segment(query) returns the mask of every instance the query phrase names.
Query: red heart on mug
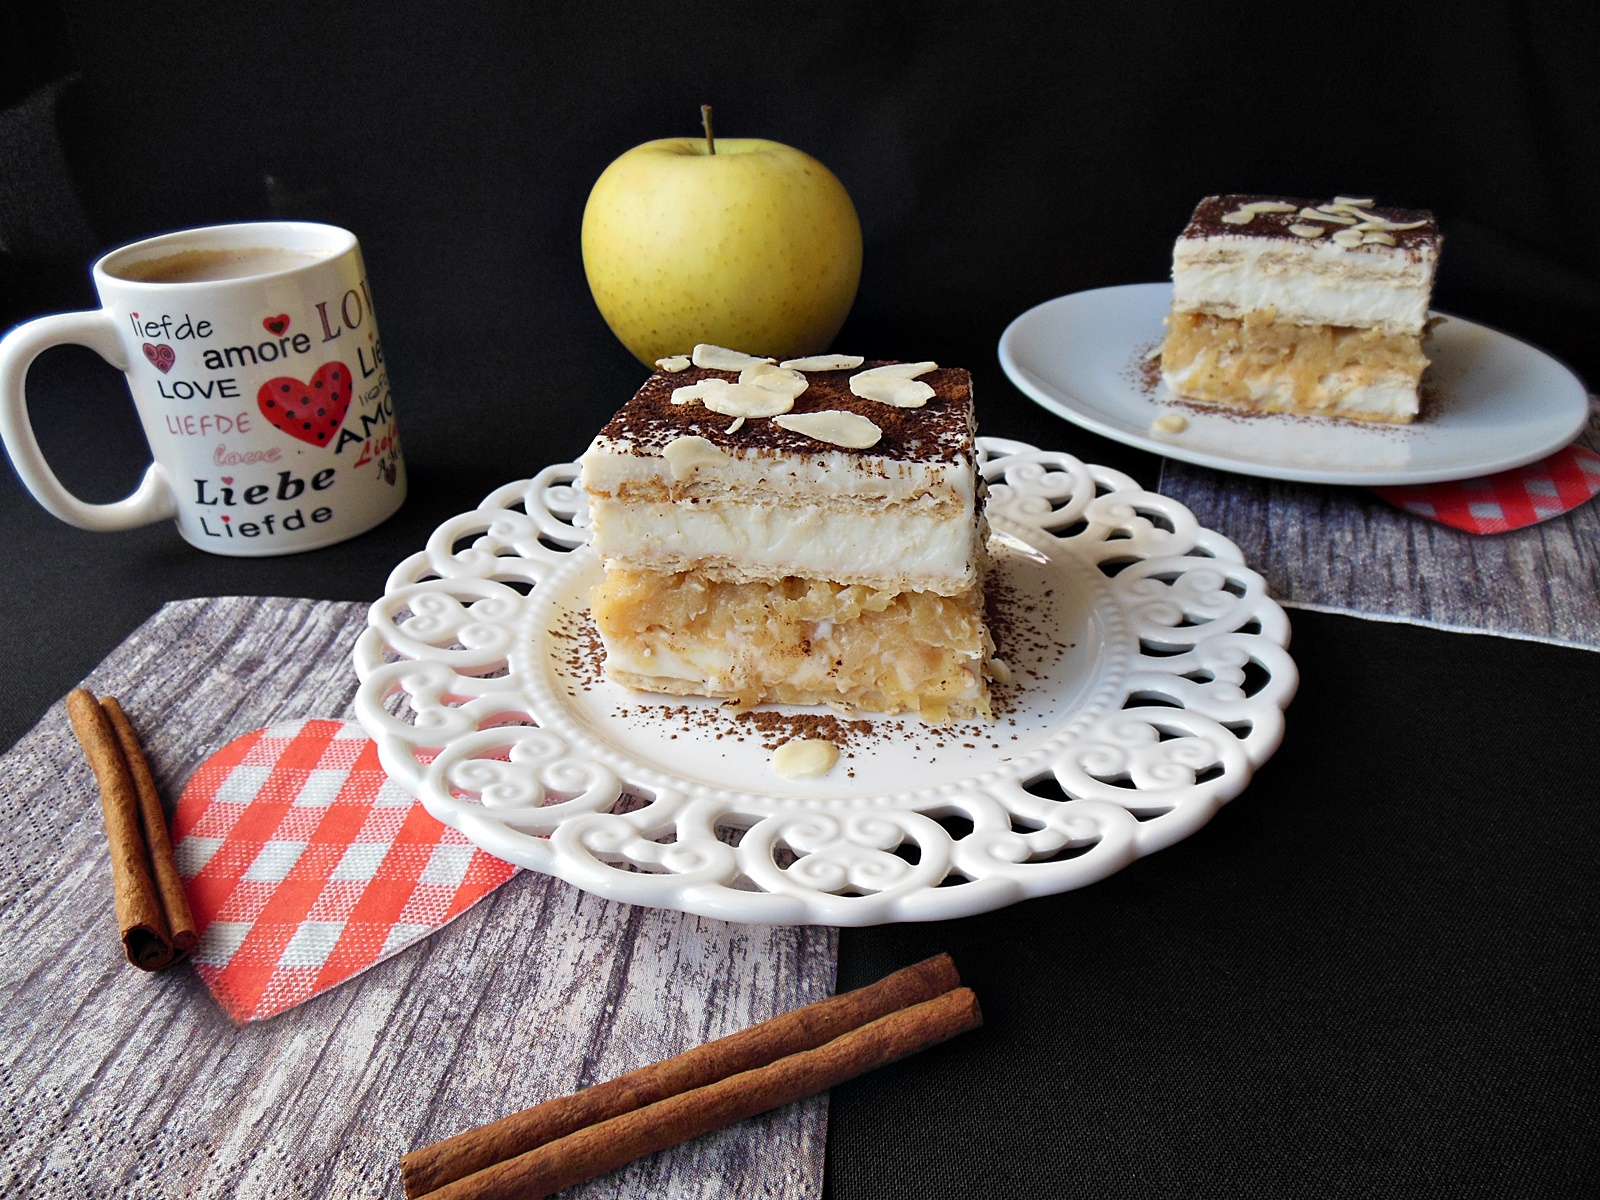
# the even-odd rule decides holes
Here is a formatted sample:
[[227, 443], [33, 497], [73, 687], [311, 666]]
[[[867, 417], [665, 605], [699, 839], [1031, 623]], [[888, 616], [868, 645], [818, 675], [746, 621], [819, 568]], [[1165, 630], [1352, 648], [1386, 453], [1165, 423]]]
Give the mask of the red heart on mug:
[[278, 377], [270, 380], [258, 390], [258, 406], [264, 417], [274, 426], [290, 436], [315, 446], [329, 446], [342, 423], [351, 399], [352, 377], [345, 364], [335, 361], [324, 364], [315, 372], [308, 384], [292, 377]]
[[266, 318], [261, 322], [266, 330], [276, 336], [281, 336], [291, 324], [291, 319], [286, 313]]
[[143, 351], [148, 360], [163, 373], [168, 372], [175, 363], [175, 352], [169, 345], [147, 343], [143, 343]]

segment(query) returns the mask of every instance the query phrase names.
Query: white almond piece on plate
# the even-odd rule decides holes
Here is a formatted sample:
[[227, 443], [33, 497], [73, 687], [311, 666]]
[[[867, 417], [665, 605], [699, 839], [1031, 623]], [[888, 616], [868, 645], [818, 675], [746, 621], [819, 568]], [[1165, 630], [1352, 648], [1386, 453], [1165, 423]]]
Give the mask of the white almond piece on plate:
[[746, 418], [741, 415], [732, 421], [725, 432], [728, 434], [736, 433], [744, 425]]
[[731, 462], [730, 456], [703, 437], [691, 435], [677, 437], [662, 449], [662, 456], [667, 462], [675, 480], [682, 480], [696, 473], [703, 467], [719, 467]]
[[782, 392], [772, 391], [754, 384], [719, 381], [724, 385], [702, 399], [705, 406], [710, 411], [733, 417], [767, 417], [789, 412], [793, 407], [794, 397]]
[[774, 424], [813, 439], [847, 448], [864, 449], [876, 444], [882, 436], [882, 430], [870, 420], [857, 414], [841, 410], [824, 410], [810, 413], [791, 413], [774, 417]]
[[850, 389], [852, 393], [862, 398], [896, 407], [910, 408], [921, 407], [936, 394], [931, 386], [919, 380], [890, 377], [857, 375], [850, 379]]
[[689, 356], [679, 354], [657, 359], [655, 363], [656, 367], [664, 372], [675, 373], [688, 369], [692, 362]]
[[701, 368], [734, 371], [741, 371], [748, 367], [761, 363], [772, 363], [774, 359], [759, 357], [709, 344], [697, 344], [693, 349], [691, 358], [694, 365]]
[[773, 768], [781, 776], [792, 779], [817, 777], [828, 773], [838, 761], [840, 756], [839, 748], [831, 742], [821, 739], [801, 739], [787, 742], [777, 748], [772, 757]]
[[859, 368], [865, 360], [860, 355], [833, 355], [821, 355], [785, 360], [779, 363], [780, 367], [801, 371], [822, 371]]
[[1152, 432], [1174, 434], [1181, 432], [1188, 427], [1187, 419], [1180, 414], [1170, 412], [1159, 415], [1152, 423]]
[[742, 370], [737, 381], [741, 384], [751, 384], [786, 396], [793, 401], [809, 387], [809, 381], [798, 371], [762, 362]]

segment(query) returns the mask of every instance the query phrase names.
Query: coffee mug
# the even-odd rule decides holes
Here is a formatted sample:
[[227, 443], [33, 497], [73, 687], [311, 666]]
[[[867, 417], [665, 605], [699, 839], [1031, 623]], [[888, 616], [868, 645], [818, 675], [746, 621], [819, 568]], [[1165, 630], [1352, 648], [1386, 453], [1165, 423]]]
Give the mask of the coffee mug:
[[[203, 550], [234, 556], [265, 556], [309, 550], [356, 536], [388, 518], [404, 500], [406, 484], [383, 353], [357, 238], [346, 230], [311, 222], [257, 222], [192, 229], [143, 240], [105, 254], [91, 269], [102, 309], [43, 317], [17, 326], [0, 341], [0, 434], [21, 480], [48, 511], [77, 528], [119, 531], [172, 517], [184, 539]], [[27, 414], [24, 383], [31, 363], [43, 350], [63, 342], [88, 346], [125, 373], [153, 458], [136, 491], [110, 505], [85, 503], [66, 491], [44, 460]]]

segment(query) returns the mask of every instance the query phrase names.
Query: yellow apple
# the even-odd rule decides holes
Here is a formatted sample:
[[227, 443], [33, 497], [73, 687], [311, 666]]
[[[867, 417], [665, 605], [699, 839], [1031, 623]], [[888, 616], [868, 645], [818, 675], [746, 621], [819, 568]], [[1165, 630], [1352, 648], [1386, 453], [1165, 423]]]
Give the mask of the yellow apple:
[[797, 357], [827, 350], [852, 306], [860, 275], [862, 244], [859, 220], [844, 186], [822, 163], [789, 146], [762, 139], [717, 138], [711, 154], [706, 139], [678, 138], [647, 142], [621, 155], [600, 175], [589, 196], [582, 223], [582, 252], [588, 282], [601, 314], [622, 343], [646, 365], [706, 342], [761, 355]]

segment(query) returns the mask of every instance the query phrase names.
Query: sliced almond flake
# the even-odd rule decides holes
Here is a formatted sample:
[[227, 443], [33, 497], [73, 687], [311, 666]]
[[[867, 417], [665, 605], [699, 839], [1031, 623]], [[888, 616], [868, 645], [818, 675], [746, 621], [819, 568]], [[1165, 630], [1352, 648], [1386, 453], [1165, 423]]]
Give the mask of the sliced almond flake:
[[723, 382], [723, 387], [703, 399], [705, 407], [712, 412], [735, 417], [767, 417], [789, 412], [793, 406], [794, 400], [792, 396], [752, 384]]
[[932, 360], [913, 363], [892, 363], [862, 371], [850, 377], [849, 388], [853, 395], [898, 407], [922, 407], [934, 394], [933, 388], [925, 383], [915, 382], [915, 377], [938, 368]]
[[1378, 215], [1359, 209], [1352, 209], [1367, 224], [1357, 227], [1392, 232], [1396, 232], [1419, 228], [1427, 224], [1427, 220], [1422, 220], [1404, 223], [1391, 221]]
[[694, 435], [685, 435], [674, 439], [663, 448], [662, 457], [667, 461], [674, 480], [680, 481], [694, 474], [704, 467], [720, 467], [731, 461], [730, 456], [705, 438]]
[[1164, 354], [1164, 342], [1158, 343], [1149, 350], [1143, 357], [1147, 361], [1159, 358]]
[[1152, 431], [1158, 433], [1176, 434], [1181, 432], [1188, 427], [1188, 420], [1180, 414], [1170, 412], [1159, 415], [1152, 423]]
[[735, 433], [742, 428], [745, 422], [746, 418], [742, 416], [738, 416], [730, 424], [725, 432], [729, 434]]
[[772, 764], [776, 773], [783, 777], [793, 779], [818, 777], [827, 774], [839, 760], [840, 754], [839, 748], [832, 742], [821, 739], [800, 739], [787, 742], [778, 747], [773, 753]]
[[679, 354], [657, 359], [655, 363], [656, 367], [664, 372], [675, 373], [685, 370], [691, 365], [691, 360], [688, 356]]
[[788, 397], [792, 401], [807, 389], [809, 382], [804, 375], [797, 371], [773, 365], [769, 362], [762, 362], [741, 370], [738, 380], [739, 384], [751, 384]]
[[814, 356], [785, 360], [779, 363], [780, 367], [801, 371], [821, 371], [847, 369], [852, 370], [861, 366], [865, 360], [862, 356], [854, 355], [831, 354]]
[[759, 357], [709, 344], [697, 344], [693, 349], [691, 356], [693, 364], [701, 368], [734, 371], [739, 371], [759, 363], [772, 363], [773, 359]]
[[1011, 668], [1005, 660], [998, 657], [991, 657], [985, 663], [985, 671], [989, 678], [1002, 685], [1011, 682], [1014, 676]]
[[727, 386], [727, 381], [719, 378], [708, 378], [693, 384], [677, 387], [673, 391], [669, 401], [674, 405], [681, 405], [703, 400], [717, 390]]
[[783, 393], [775, 392], [753, 384], [731, 383], [724, 379], [712, 377], [674, 390], [671, 399], [672, 404], [683, 404], [698, 400], [710, 411], [729, 416], [762, 417], [788, 412], [793, 406], [793, 398]]
[[1338, 230], [1332, 235], [1330, 240], [1344, 247], [1349, 247], [1360, 245], [1364, 235], [1356, 228]]
[[1343, 196], [1336, 196], [1330, 207], [1336, 206], [1345, 207], [1370, 207], [1376, 202], [1373, 198], [1355, 198]]
[[910, 363], [891, 363], [862, 371], [851, 377], [851, 381], [863, 378], [888, 377], [912, 379], [938, 368], [937, 363], [929, 361]]
[[935, 395], [934, 389], [926, 383], [919, 380], [893, 377], [872, 377], [857, 375], [850, 380], [850, 391], [861, 398], [900, 408], [920, 408]]
[[817, 412], [779, 415], [774, 418], [774, 424], [813, 439], [851, 449], [864, 449], [876, 444], [882, 436], [882, 430], [870, 420], [857, 414], [841, 410], [824, 410]]
[[1251, 223], [1255, 216], [1254, 212], [1241, 210], [1224, 214], [1220, 219], [1222, 223], [1238, 225], [1245, 225]]
[[1310, 208], [1302, 208], [1298, 214], [1299, 217], [1311, 220], [1346, 225], [1351, 225], [1355, 223], [1355, 218], [1343, 214], [1328, 212], [1322, 210]]
[[1296, 223], [1289, 226], [1289, 231], [1299, 237], [1310, 239], [1321, 237], [1326, 230], [1321, 226]]
[[1390, 246], [1396, 246], [1396, 240], [1391, 234], [1380, 231], [1365, 233], [1362, 238], [1362, 244], [1380, 244]]
[[1257, 213], [1288, 213], [1296, 211], [1295, 205], [1279, 201], [1258, 201], [1245, 204], [1237, 211]]

